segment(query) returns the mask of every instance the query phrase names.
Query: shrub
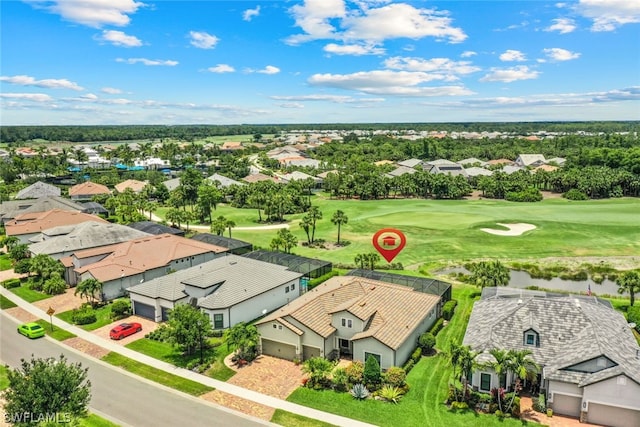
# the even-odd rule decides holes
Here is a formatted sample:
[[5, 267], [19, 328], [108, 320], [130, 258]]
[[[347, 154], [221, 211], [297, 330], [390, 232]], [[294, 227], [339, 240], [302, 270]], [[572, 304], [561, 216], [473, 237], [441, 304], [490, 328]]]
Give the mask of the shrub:
[[448, 301], [443, 305], [442, 312], [442, 317], [446, 320], [451, 320], [455, 310], [455, 308], [457, 305], [457, 300], [453, 300]]
[[513, 405], [511, 409], [511, 415], [514, 417], [519, 418], [521, 413], [520, 408], [520, 397], [515, 397], [513, 400]]
[[433, 350], [434, 347], [436, 343], [436, 339], [435, 338], [431, 333], [428, 332], [421, 335], [418, 342], [423, 354], [430, 354]]
[[403, 393], [400, 388], [389, 385], [384, 385], [379, 392], [379, 396], [388, 402], [397, 403], [400, 399]]
[[31, 262], [32, 261], [28, 258], [24, 258], [16, 262], [14, 266], [14, 272], [20, 274], [26, 274], [30, 272]]
[[377, 359], [371, 355], [367, 359], [365, 363], [363, 375], [363, 379], [367, 385], [376, 385], [380, 383], [381, 377], [380, 365]]
[[406, 372], [403, 368], [394, 366], [388, 369], [384, 375], [384, 381], [385, 383], [394, 387], [404, 387], [406, 384]]
[[359, 400], [363, 400], [367, 398], [370, 394], [367, 388], [361, 383], [358, 383], [354, 385], [350, 391], [350, 394], [355, 398]]
[[533, 397], [532, 400], [532, 407], [535, 411], [543, 413], [547, 412], [546, 411], [546, 405], [545, 398], [544, 394], [539, 394], [538, 397]]
[[215, 338], [222, 338], [224, 335], [224, 330], [222, 329], [216, 329], [212, 330], [211, 336]]
[[130, 313], [131, 308], [129, 300], [124, 299], [120, 299], [113, 302], [111, 309], [111, 314], [112, 318], [120, 318], [124, 317]]
[[413, 363], [418, 363], [420, 360], [422, 356], [422, 348], [418, 347], [417, 347], [412, 354], [411, 359], [415, 362]]
[[35, 291], [42, 291], [42, 288], [43, 284], [40, 280], [36, 280], [33, 278], [29, 278], [29, 279], [27, 283], [28, 288]]
[[72, 315], [72, 322], [77, 325], [82, 325], [94, 323], [97, 319], [94, 310], [90, 307], [84, 307], [80, 309], [74, 309]]
[[345, 371], [348, 377], [350, 383], [354, 384], [363, 382], [364, 364], [360, 361], [355, 361], [345, 368]]
[[309, 280], [308, 285], [307, 285], [309, 290], [312, 289], [320, 284], [333, 277], [339, 275], [339, 271], [333, 270], [321, 276], [320, 277]]
[[540, 202], [543, 198], [542, 193], [538, 189], [534, 188], [528, 188], [521, 191], [514, 192], [510, 192], [506, 193], [505, 198], [507, 201], [520, 202]]
[[466, 402], [462, 402], [454, 401], [451, 404], [451, 408], [455, 410], [465, 410], [469, 408], [468, 404]]
[[632, 306], [627, 307], [627, 318], [629, 323], [635, 323], [635, 327], [636, 331], [640, 332], [640, 306], [634, 306], [636, 305]]
[[16, 278], [10, 278], [12, 279], [7, 279], [2, 282], [2, 286], [7, 289], [11, 289], [13, 288], [20, 287], [21, 283], [20, 279]]
[[415, 365], [415, 361], [414, 363], [413, 359], [409, 359], [405, 364], [403, 367], [403, 368], [407, 374], [408, 374]]
[[63, 294], [67, 288], [66, 282], [61, 277], [57, 273], [45, 281], [42, 288], [45, 293], [50, 295], [54, 295]]
[[349, 383], [349, 378], [345, 368], [336, 368], [332, 374], [332, 381], [334, 389], [342, 392], [346, 391]]
[[444, 324], [444, 319], [440, 318], [436, 320], [436, 321], [429, 331], [434, 337], [437, 336], [438, 332], [443, 328]]

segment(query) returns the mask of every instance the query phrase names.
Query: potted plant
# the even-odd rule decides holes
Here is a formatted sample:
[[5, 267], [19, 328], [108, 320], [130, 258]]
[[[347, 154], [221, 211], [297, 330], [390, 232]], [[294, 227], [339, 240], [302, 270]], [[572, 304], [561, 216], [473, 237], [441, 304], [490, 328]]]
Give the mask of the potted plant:
[[548, 408], [546, 412], [548, 417], [552, 417], [553, 415], [553, 409], [549, 408]]

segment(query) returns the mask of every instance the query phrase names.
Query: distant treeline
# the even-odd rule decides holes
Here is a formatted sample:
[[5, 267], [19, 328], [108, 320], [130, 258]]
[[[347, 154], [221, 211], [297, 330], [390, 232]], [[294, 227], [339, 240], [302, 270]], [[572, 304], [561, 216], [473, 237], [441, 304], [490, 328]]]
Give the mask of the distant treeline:
[[12, 144], [25, 143], [35, 140], [44, 140], [54, 142], [61, 142], [65, 141], [77, 143], [87, 142], [174, 139], [186, 141], [193, 141], [211, 136], [256, 135], [276, 134], [296, 130], [332, 130], [345, 131], [354, 130], [371, 131], [388, 130], [400, 132], [413, 131], [484, 132], [506, 132], [516, 134], [527, 134], [539, 131], [575, 133], [580, 132], [599, 133], [636, 132], [640, 131], [640, 121], [609, 121], [605, 122], [494, 122], [442, 123], [370, 123], [276, 124], [204, 125], [139, 125], [107, 126], [0, 126], [0, 142]]

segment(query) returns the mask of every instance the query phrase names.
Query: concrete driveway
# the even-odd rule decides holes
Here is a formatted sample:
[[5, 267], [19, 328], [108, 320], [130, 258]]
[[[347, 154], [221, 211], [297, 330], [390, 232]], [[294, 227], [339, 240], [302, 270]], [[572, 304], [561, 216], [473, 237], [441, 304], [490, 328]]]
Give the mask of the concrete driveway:
[[122, 323], [139, 322], [142, 326], [142, 331], [131, 335], [121, 340], [113, 341], [116, 343], [123, 346], [142, 338], [148, 333], [154, 331], [159, 325], [159, 324], [148, 319], [133, 315], [126, 318], [111, 323], [93, 331], [92, 333], [102, 338], [109, 340], [109, 333], [112, 328]]

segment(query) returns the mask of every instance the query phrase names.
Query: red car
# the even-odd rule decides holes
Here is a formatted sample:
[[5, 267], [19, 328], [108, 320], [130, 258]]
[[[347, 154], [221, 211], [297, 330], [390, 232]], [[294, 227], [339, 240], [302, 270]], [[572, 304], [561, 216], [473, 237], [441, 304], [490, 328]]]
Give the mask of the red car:
[[110, 332], [110, 338], [115, 340], [119, 340], [142, 330], [142, 327], [140, 323], [123, 323], [113, 328]]

